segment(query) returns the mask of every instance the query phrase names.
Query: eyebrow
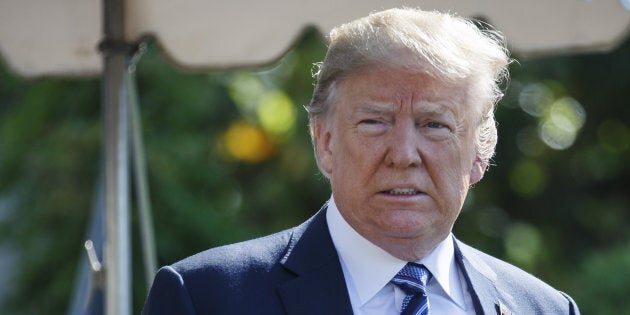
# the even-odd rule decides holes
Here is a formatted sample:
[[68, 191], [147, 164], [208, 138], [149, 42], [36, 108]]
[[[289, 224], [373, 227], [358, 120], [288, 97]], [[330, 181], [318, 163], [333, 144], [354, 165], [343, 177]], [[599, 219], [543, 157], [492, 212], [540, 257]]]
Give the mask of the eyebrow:
[[[425, 113], [440, 114], [438, 115], [449, 114], [454, 114], [453, 108], [444, 105], [438, 102], [421, 101], [420, 103], [419, 101], [421, 112]], [[414, 106], [414, 110], [416, 109]]]
[[[454, 114], [452, 108], [443, 105], [437, 102], [423, 101], [415, 103], [413, 109], [414, 113], [431, 114], [433, 115]], [[395, 106], [392, 102], [388, 102], [368, 101], [370, 102], [365, 102], [359, 107], [357, 111], [361, 113], [374, 114], [389, 114], [395, 112]]]

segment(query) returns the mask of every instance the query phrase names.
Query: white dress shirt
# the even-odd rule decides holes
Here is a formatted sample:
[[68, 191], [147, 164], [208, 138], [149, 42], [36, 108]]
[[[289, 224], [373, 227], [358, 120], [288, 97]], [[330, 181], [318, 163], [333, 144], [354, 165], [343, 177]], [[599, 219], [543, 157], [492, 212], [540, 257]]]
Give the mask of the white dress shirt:
[[[332, 239], [339, 256], [354, 314], [359, 315], [399, 315], [402, 302], [405, 296], [404, 292], [396, 286], [390, 283], [391, 279], [405, 266], [407, 262], [396, 258], [358, 234], [345, 220], [341, 215], [334, 201], [334, 196], [328, 201], [327, 221]], [[446, 239], [439, 243], [435, 249], [417, 263], [423, 264], [433, 275], [427, 286], [431, 314], [475, 314], [471, 297], [468, 292], [465, 280], [455, 261], [453, 238], [450, 234]]]

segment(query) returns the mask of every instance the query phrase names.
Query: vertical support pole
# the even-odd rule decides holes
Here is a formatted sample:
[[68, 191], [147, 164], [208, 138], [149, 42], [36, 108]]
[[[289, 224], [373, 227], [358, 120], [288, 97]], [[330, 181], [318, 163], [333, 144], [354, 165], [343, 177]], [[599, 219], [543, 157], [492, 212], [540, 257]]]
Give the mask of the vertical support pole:
[[[141, 242], [144, 260], [145, 278], [147, 282], [147, 288], [151, 287], [157, 268], [157, 258], [155, 246], [155, 240], [153, 228], [153, 223], [148, 185], [146, 159], [142, 134], [140, 108], [139, 110], [137, 89], [133, 74], [130, 70], [128, 84], [129, 104], [130, 108], [131, 138], [131, 152], [133, 164], [133, 173], [138, 210], [139, 210], [138, 216], [140, 227]], [[141, 43], [138, 55], [142, 53], [143, 47]]]
[[127, 315], [131, 313], [131, 255], [129, 202], [129, 165], [128, 138], [129, 120], [128, 95], [126, 79], [128, 52], [124, 47], [124, 0], [103, 0], [104, 18], [103, 23], [105, 48], [103, 50], [104, 66], [102, 82], [102, 102], [104, 118], [105, 186], [106, 235], [104, 264], [105, 272], [105, 315]]

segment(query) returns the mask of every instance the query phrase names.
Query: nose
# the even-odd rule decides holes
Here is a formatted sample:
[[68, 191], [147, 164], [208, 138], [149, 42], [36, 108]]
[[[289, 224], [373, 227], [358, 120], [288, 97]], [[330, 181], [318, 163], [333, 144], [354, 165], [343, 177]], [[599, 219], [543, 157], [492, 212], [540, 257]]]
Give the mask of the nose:
[[388, 141], [388, 148], [385, 161], [388, 166], [398, 168], [418, 167], [422, 162], [418, 146], [418, 136], [414, 123], [409, 124], [396, 124], [391, 131], [391, 137]]

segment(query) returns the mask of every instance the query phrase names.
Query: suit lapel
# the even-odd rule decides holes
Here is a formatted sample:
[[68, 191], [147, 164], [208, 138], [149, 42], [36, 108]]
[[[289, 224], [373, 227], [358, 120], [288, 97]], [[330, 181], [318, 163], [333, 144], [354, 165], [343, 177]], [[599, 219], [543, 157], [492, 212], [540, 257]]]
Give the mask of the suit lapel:
[[466, 279], [467, 283], [473, 302], [477, 314], [487, 314], [510, 315], [511, 312], [508, 306], [513, 305], [512, 300], [512, 296], [496, 287], [496, 273], [482, 260], [477, 251], [455, 239], [455, 254], [456, 260]]
[[353, 314], [340, 262], [329, 233], [325, 214], [327, 209], [323, 208], [310, 220], [306, 222], [296, 229], [292, 236], [287, 253], [282, 260], [281, 264], [296, 275], [296, 278], [279, 285], [278, 291], [286, 310], [287, 314]]
[[[278, 292], [288, 315], [331, 314], [353, 314], [342, 269], [328, 229], [324, 207], [314, 217], [295, 229], [292, 235], [287, 252], [281, 261], [282, 265], [297, 276], [293, 279], [278, 285]], [[484, 261], [476, 250], [455, 239], [455, 254], [456, 260], [466, 280], [473, 302], [476, 314], [490, 314], [511, 315], [509, 306], [514, 304], [510, 295], [496, 287], [496, 274]]]

